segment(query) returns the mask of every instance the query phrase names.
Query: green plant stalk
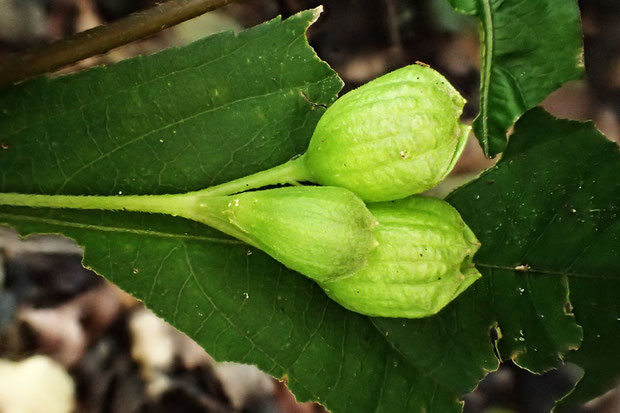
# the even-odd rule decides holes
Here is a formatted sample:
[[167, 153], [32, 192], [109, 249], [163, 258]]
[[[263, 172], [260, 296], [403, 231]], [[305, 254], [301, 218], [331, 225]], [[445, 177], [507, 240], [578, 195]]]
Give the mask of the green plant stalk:
[[295, 185], [302, 181], [313, 182], [312, 176], [305, 166], [303, 155], [276, 167], [218, 185], [192, 192], [177, 194], [153, 195], [124, 195], [102, 196], [80, 195], [53, 195], [10, 193], [0, 193], [0, 205], [15, 206], [102, 210], [118, 210], [165, 214], [182, 217], [202, 222], [230, 235], [238, 237], [214, 222], [204, 222], [191, 212], [199, 204], [202, 210], [208, 210], [213, 201], [209, 202], [207, 198], [223, 197], [250, 190], [278, 184], [290, 184]]
[[223, 197], [205, 197], [195, 192], [190, 193], [157, 195], [92, 196], [72, 195], [53, 195], [6, 193], [0, 193], [0, 205], [22, 207], [39, 207], [71, 209], [120, 211], [129, 211], [164, 214], [186, 218], [203, 223], [251, 245], [256, 246], [248, 236], [229, 223], [219, 212], [221, 205], [224, 201]]
[[316, 182], [310, 171], [307, 169], [303, 155], [285, 163], [263, 171], [218, 185], [194, 192], [198, 195], [211, 196], [225, 196], [267, 186], [281, 184], [287, 184], [296, 185], [300, 182]]

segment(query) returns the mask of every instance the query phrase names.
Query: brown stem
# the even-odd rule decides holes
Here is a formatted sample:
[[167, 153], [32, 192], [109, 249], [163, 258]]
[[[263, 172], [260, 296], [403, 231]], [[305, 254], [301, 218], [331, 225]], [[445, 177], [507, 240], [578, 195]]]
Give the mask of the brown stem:
[[169, 0], [150, 9], [135, 13], [106, 25], [99, 26], [57, 41], [43, 47], [11, 57], [0, 63], [0, 86], [11, 84], [39, 74], [50, 72], [83, 59], [106, 52], [117, 47], [149, 36], [167, 28], [238, 0]]

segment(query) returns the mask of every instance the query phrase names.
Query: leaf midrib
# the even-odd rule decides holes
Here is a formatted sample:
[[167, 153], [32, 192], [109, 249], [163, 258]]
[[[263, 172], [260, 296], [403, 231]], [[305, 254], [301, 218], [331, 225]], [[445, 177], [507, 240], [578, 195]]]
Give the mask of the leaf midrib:
[[544, 270], [540, 269], [530, 268], [526, 270], [518, 270], [513, 266], [491, 264], [479, 262], [474, 262], [475, 265], [479, 267], [514, 271], [521, 272], [525, 274], [530, 273], [536, 273], [550, 275], [554, 275], [571, 277], [578, 278], [594, 279], [611, 280], [618, 280], [618, 277], [604, 275], [602, 274], [596, 274], [574, 273], [558, 270]]
[[[28, 222], [54, 226], [105, 232], [111, 232], [154, 237], [206, 242], [233, 245], [247, 245], [235, 239], [231, 239], [192, 235], [179, 234], [168, 232], [140, 229], [136, 229], [120, 227], [80, 223], [58, 219], [50, 218], [34, 217], [26, 215], [4, 213], [0, 213], [0, 223], [5, 222], [11, 225], [9, 220], [18, 220]], [[65, 236], [60, 230], [57, 232], [37, 232], [37, 234], [59, 234]]]

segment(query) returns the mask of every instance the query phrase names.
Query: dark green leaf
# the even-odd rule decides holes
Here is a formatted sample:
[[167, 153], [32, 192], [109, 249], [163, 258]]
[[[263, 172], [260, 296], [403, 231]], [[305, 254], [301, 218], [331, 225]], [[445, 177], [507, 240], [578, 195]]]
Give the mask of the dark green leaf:
[[487, 156], [493, 156], [503, 151], [506, 145], [506, 133], [511, 125], [525, 112], [539, 104], [547, 95], [567, 81], [581, 77], [584, 65], [579, 11], [576, 0], [559, 1], [550, 0], [449, 0], [455, 9], [471, 14], [475, 14], [481, 19], [481, 38], [482, 44], [481, 71], [480, 112], [474, 123], [474, 130]]
[[[125, 194], [181, 192], [219, 183], [279, 164], [304, 151], [324, 106], [333, 100], [342, 82], [314, 53], [304, 38], [306, 28], [316, 17], [316, 12], [305, 12], [282, 22], [275, 20], [235, 36], [229, 33], [217, 35], [184, 48], [52, 80], [39, 79], [0, 92], [0, 141], [6, 149], [0, 149], [1, 191], [83, 194]], [[371, 319], [345, 310], [327, 298], [315, 284], [279, 264], [265, 255], [200, 224], [168, 216], [121, 212], [77, 211], [0, 207], [0, 220], [23, 233], [61, 233], [76, 240], [85, 250], [84, 263], [146, 303], [152, 310], [201, 344], [216, 359], [252, 363], [276, 377], [285, 377], [299, 400], [319, 400], [335, 412], [413, 411], [450, 412], [462, 409], [458, 399], [462, 392], [473, 388], [487, 370], [498, 366], [487, 337], [490, 322], [470, 314], [477, 302], [464, 302], [441, 323], [428, 323], [418, 331], [404, 320], [380, 332]], [[466, 359], [457, 360], [460, 339], [471, 352]], [[438, 348], [423, 348], [422, 343], [437, 344]], [[471, 318], [478, 328], [467, 331]], [[426, 372], [431, 360], [436, 371]]]
[[555, 119], [540, 109], [534, 109], [525, 114], [517, 124], [507, 149], [499, 163], [475, 181], [456, 191], [449, 199], [478, 236], [483, 245], [475, 259], [485, 281], [489, 286], [488, 305], [497, 318], [503, 337], [498, 346], [503, 357], [515, 357], [520, 365], [537, 372], [553, 367], [558, 357], [579, 345], [581, 332], [570, 314], [565, 314], [566, 296], [570, 285], [570, 299], [577, 321], [583, 328], [583, 344], [577, 352], [568, 352], [565, 359], [576, 363], [585, 369], [585, 377], [571, 398], [571, 402], [586, 401], [613, 387], [620, 371], [616, 350], [620, 345], [617, 323], [620, 318], [620, 305], [617, 296], [620, 286], [620, 183], [616, 177], [620, 167], [620, 153], [616, 144], [607, 140], [591, 124]]
[[0, 137], [7, 149], [0, 152], [4, 191], [76, 194], [129, 194], [182, 192], [203, 188], [279, 164], [304, 151], [315, 124], [325, 109], [321, 106], [333, 101], [342, 84], [336, 74], [307, 47], [305, 36], [307, 20], [316, 14], [307, 13], [285, 24], [276, 20], [239, 34], [221, 33], [178, 50], [169, 49], [151, 57], [130, 59], [108, 68], [102, 67], [52, 80], [41, 78], [0, 92]]
[[390, 345], [400, 353], [411, 365], [424, 373], [456, 394], [462, 394], [472, 391], [480, 380], [489, 372], [497, 369], [500, 363], [494, 354], [490, 331], [496, 324], [494, 314], [488, 310], [488, 297], [491, 293], [488, 284], [478, 281], [436, 316], [420, 319], [402, 319], [376, 318], [372, 320], [377, 328], [384, 333]]
[[[457, 192], [451, 199], [484, 242], [479, 264], [485, 278], [437, 316], [421, 320], [371, 319], [346, 311], [325, 297], [317, 286], [261, 253], [197, 223], [160, 215], [0, 207], [0, 219], [23, 233], [64, 233], [85, 247], [84, 263], [142, 300], [158, 314], [195, 339], [217, 359], [253, 363], [276, 377], [286, 377], [299, 400], [319, 400], [333, 411], [459, 411], [458, 395], [473, 388], [486, 371], [497, 367], [488, 333], [496, 323], [502, 331], [502, 354], [518, 353], [521, 364], [542, 369], [550, 367], [564, 351], [579, 344], [579, 330], [571, 316], [564, 313], [567, 290], [563, 276], [547, 270], [548, 261], [527, 273], [514, 271], [517, 239], [513, 233], [505, 235], [498, 223], [519, 229], [521, 214], [510, 208], [516, 194], [503, 193], [496, 188], [476, 200], [491, 175], [518, 189], [530, 179], [516, 179], [518, 174], [535, 171], [545, 176], [548, 167], [523, 146], [522, 153], [514, 156], [526, 165], [514, 170], [509, 156], [483, 178]], [[2, 91], [0, 100], [0, 160], [2, 178], [0, 190], [41, 193], [112, 194], [180, 192], [205, 187], [276, 165], [303, 151], [323, 108], [334, 99], [341, 82], [307, 45], [303, 34], [316, 15], [307, 11], [284, 22], [276, 20], [237, 35], [216, 35], [186, 48], [50, 81], [41, 79]], [[551, 167], [548, 179], [572, 179], [570, 175], [554, 175]], [[499, 242], [497, 257], [491, 249]]]

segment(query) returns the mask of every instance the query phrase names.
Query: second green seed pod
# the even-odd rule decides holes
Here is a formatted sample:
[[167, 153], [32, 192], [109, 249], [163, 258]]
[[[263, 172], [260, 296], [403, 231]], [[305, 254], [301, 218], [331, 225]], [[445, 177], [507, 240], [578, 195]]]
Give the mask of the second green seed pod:
[[422, 197], [412, 197], [398, 201], [370, 204], [369, 208], [380, 223], [373, 232], [380, 245], [368, 255], [368, 265], [346, 279], [320, 283], [327, 295], [348, 309], [370, 316], [417, 318], [433, 315], [449, 303], [479, 278], [480, 274], [472, 263], [473, 256], [481, 245], [454, 208], [444, 201], [438, 199]]

